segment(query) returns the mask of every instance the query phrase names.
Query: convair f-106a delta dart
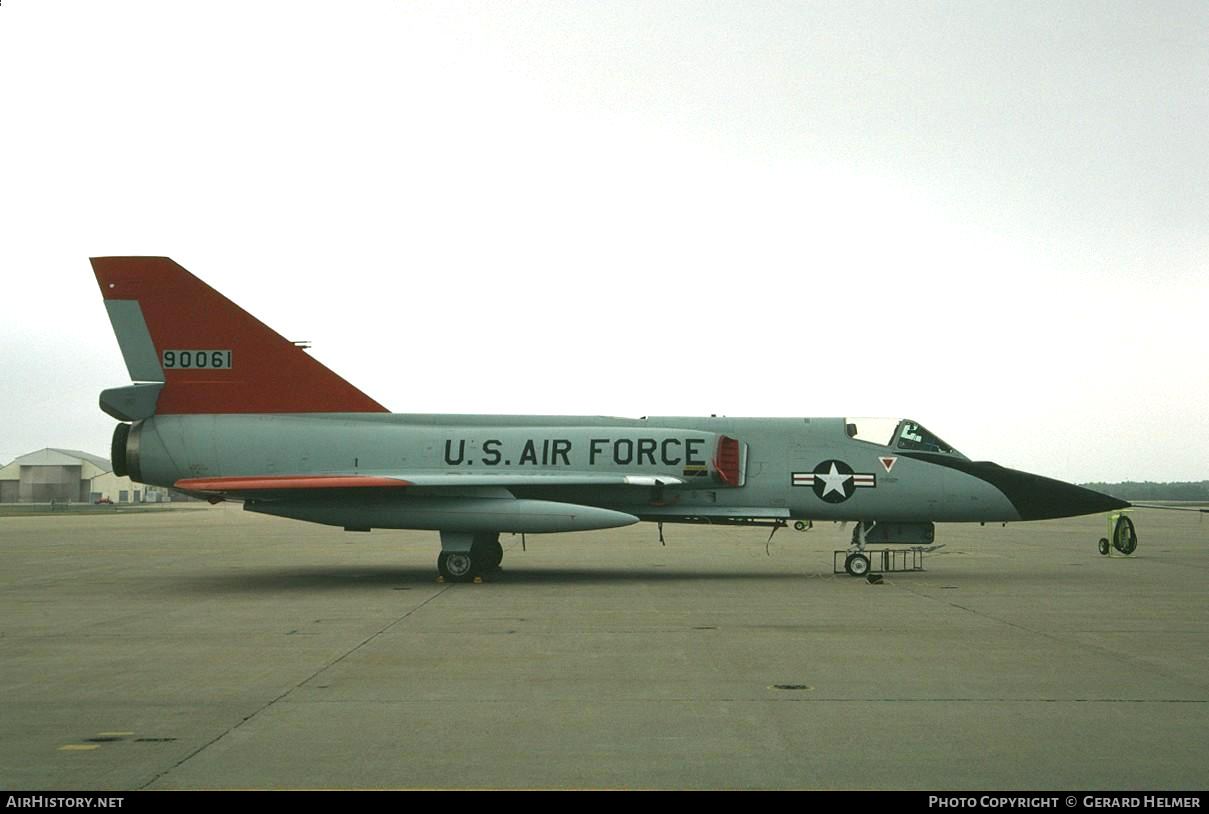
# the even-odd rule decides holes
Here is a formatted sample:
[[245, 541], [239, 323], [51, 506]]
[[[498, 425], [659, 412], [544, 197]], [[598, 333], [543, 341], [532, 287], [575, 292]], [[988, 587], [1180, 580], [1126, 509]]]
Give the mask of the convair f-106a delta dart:
[[238, 500], [249, 511], [363, 531], [375, 528], [439, 531], [438, 573], [450, 581], [466, 581], [499, 568], [503, 553], [498, 535], [618, 528], [641, 521], [782, 526], [791, 521], [832, 520], [856, 523], [845, 566], [854, 576], [868, 572], [867, 543], [930, 544], [936, 522], [1012, 522], [1082, 515], [1124, 508], [1130, 504], [1068, 483], [969, 459], [914, 420], [844, 418], [602, 417], [394, 414], [166, 257], [104, 257], [91, 260], [132, 384], [102, 392], [100, 407], [119, 421], [111, 447], [115, 473], [211, 500]]

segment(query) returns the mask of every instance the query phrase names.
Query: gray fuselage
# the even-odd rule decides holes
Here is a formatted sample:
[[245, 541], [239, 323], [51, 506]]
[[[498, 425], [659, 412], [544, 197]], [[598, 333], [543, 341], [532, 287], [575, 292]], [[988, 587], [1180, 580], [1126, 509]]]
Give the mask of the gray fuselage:
[[[171, 487], [183, 479], [210, 477], [328, 475], [389, 476], [408, 480], [415, 485], [373, 498], [399, 507], [429, 497], [508, 497], [614, 509], [648, 521], [741, 518], [938, 522], [1013, 521], [1087, 513], [1121, 505], [1117, 500], [1069, 484], [968, 459], [951, 449], [906, 449], [851, 437], [855, 427], [842, 418], [754, 418], [495, 416], [359, 413], [355, 414], [158, 415], [135, 424], [127, 447], [131, 473], [142, 482]], [[721, 438], [737, 440], [742, 448], [738, 478], [727, 478], [718, 451]], [[302, 496], [266, 494], [244, 498], [255, 504], [297, 503]], [[394, 520], [381, 526], [433, 528], [440, 524]], [[324, 495], [327, 503], [364, 500], [363, 491], [355, 497]], [[629, 482], [607, 481], [608, 475], [625, 475]]]

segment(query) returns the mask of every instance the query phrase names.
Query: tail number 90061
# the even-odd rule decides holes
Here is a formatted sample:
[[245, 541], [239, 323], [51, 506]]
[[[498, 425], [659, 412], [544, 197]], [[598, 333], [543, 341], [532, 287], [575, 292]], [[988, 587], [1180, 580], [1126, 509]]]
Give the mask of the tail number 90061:
[[167, 369], [231, 369], [232, 350], [163, 350], [162, 355], [162, 368]]

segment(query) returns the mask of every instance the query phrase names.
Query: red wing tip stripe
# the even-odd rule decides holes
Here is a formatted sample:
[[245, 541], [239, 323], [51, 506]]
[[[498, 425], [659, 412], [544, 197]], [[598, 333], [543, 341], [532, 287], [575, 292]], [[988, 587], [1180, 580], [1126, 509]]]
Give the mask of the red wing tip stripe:
[[350, 475], [316, 476], [308, 475], [288, 476], [248, 476], [182, 479], [175, 482], [174, 486], [179, 489], [194, 491], [211, 491], [215, 492], [257, 490], [393, 487], [411, 486], [410, 482], [398, 478]]

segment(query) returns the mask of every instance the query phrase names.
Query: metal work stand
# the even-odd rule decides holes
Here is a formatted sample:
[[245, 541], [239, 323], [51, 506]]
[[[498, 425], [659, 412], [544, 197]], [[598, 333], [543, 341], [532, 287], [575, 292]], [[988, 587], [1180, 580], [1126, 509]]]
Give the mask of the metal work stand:
[[[868, 559], [868, 572], [878, 573], [901, 572], [915, 572], [924, 571], [924, 547], [919, 547], [906, 548], [866, 549], [863, 553]], [[847, 560], [853, 552], [849, 549], [833, 551], [833, 573], [853, 573], [847, 566]]]

